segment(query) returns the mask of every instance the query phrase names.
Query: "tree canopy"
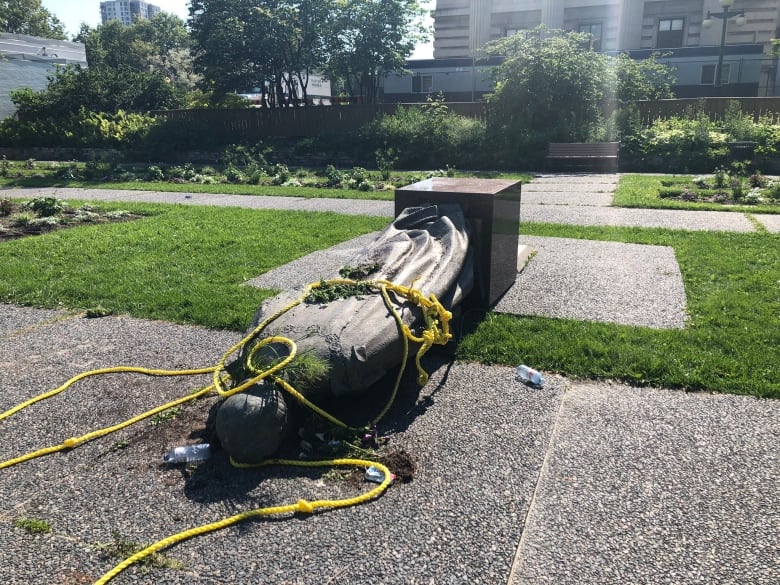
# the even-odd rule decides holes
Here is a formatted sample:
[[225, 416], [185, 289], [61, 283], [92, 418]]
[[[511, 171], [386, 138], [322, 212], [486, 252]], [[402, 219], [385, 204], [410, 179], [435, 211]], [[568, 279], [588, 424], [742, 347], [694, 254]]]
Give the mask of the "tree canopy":
[[66, 40], [64, 25], [58, 18], [42, 5], [41, 0], [0, 0], [0, 32], [28, 35], [60, 40]]
[[540, 27], [532, 31], [522, 33], [490, 43], [484, 48], [487, 54], [502, 55], [505, 60], [494, 71], [496, 86], [489, 98], [489, 125], [492, 133], [505, 141], [507, 147], [519, 152], [544, 151], [547, 143], [603, 140], [606, 130], [605, 118], [620, 102], [671, 97], [672, 71], [653, 57], [643, 61], [634, 61], [627, 55], [611, 56], [591, 50], [588, 34], [550, 30]]
[[424, 39], [427, 32], [421, 23], [422, 10], [416, 0], [348, 0], [342, 3], [337, 18], [328, 57], [327, 70], [332, 78], [342, 80], [345, 89], [349, 95], [359, 97], [367, 103], [374, 103], [377, 99], [380, 82], [386, 74], [404, 69], [405, 62], [419, 41]]
[[160, 13], [150, 20], [137, 20], [132, 26], [124, 26], [119, 21], [113, 20], [93, 28], [83, 24], [76, 40], [85, 44], [88, 68], [72, 65], [54, 71], [45, 90], [38, 92], [28, 89], [15, 90], [11, 96], [21, 117], [28, 118], [63, 118], [83, 110], [112, 113], [122, 110], [135, 112], [182, 107], [185, 102], [186, 94], [194, 85], [188, 53], [189, 37], [183, 21], [177, 17], [166, 13]]
[[371, 102], [376, 100], [379, 81], [386, 72], [401, 69], [422, 33], [417, 22], [421, 12], [415, 0], [194, 0], [190, 4], [190, 26], [195, 42], [195, 68], [204, 78], [204, 88], [218, 96], [234, 92], [260, 91], [268, 105], [300, 105], [306, 102], [308, 77], [312, 72], [323, 72], [353, 95]]

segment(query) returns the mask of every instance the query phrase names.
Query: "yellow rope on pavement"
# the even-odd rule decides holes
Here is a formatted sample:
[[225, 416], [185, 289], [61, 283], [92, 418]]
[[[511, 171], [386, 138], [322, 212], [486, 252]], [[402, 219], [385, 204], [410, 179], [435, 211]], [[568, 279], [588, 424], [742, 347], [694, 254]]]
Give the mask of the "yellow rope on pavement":
[[[359, 281], [344, 278], [317, 282], [308, 285], [300, 297], [263, 321], [241, 340], [228, 349], [214, 366], [184, 370], [166, 370], [135, 367], [112, 367], [93, 370], [76, 375], [59, 387], [32, 398], [0, 414], [1, 421], [38, 402], [58, 395], [79, 381], [92, 376], [116, 373], [134, 373], [152, 376], [178, 376], [212, 374], [213, 380], [211, 384], [185, 396], [149, 410], [122, 422], [67, 439], [59, 444], [46, 447], [0, 463], [0, 470], [42, 456], [75, 448], [82, 444], [112, 433], [171, 408], [206, 395], [214, 390], [222, 399], [236, 394], [267, 378], [275, 383], [299, 402], [337, 426], [352, 430], [360, 430], [346, 424], [311, 402], [278, 374], [296, 358], [297, 347], [294, 341], [282, 336], [269, 336], [256, 341], [245, 358], [247, 368], [253, 376], [228, 390], [226, 384], [231, 378], [226, 369], [228, 358], [254, 341], [269, 324], [302, 302], [312, 290], [329, 285], [366, 285], [380, 294], [397, 325], [403, 344], [402, 362], [390, 398], [381, 411], [371, 422], [375, 424], [385, 416], [394, 402], [408, 358], [410, 341], [420, 344], [416, 357], [419, 384], [426, 384], [428, 377], [420, 362], [421, 357], [435, 344], [446, 344], [451, 338], [449, 323], [452, 317], [433, 294], [426, 298], [419, 290], [383, 280]], [[392, 480], [390, 470], [380, 463], [361, 459], [337, 459], [326, 461], [299, 461], [275, 459], [251, 465], [230, 460], [233, 465], [241, 468], [271, 465], [326, 466], [373, 466], [384, 472], [384, 479], [378, 486], [360, 496], [335, 500], [299, 501], [295, 504], [255, 509], [212, 523], [184, 531], [161, 540], [138, 552], [116, 566], [97, 581], [95, 585], [102, 585], [131, 565], [158, 551], [190, 538], [227, 527], [251, 518], [291, 513], [313, 513], [320, 509], [334, 509], [361, 504], [377, 497], [386, 490]], [[425, 326], [419, 336], [414, 335], [405, 323], [391, 298], [390, 293], [418, 307], [422, 312]], [[258, 350], [272, 343], [281, 343], [288, 347], [289, 353], [286, 357], [267, 369], [255, 368], [251, 359]]]

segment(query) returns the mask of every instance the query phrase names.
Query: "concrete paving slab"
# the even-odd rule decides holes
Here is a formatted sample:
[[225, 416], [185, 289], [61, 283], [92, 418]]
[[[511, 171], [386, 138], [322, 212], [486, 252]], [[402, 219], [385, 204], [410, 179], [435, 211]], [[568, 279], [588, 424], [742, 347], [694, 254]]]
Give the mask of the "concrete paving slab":
[[780, 453], [776, 447], [780, 432], [780, 402], [729, 395], [714, 395], [573, 381], [561, 404], [551, 445], [516, 558], [510, 585], [539, 584], [571, 585], [586, 583], [613, 584], [703, 583], [714, 584], [772, 584], [780, 582], [780, 559], [777, 537], [780, 532]]
[[680, 329], [685, 326], [687, 303], [681, 273], [672, 248], [564, 238], [546, 238], [535, 236], [520, 236], [520, 243], [528, 246], [537, 252], [519, 275], [515, 283], [497, 303], [494, 310], [499, 312], [604, 322], [658, 328]]
[[528, 190], [523, 187], [521, 195], [522, 205], [566, 205], [589, 206], [598, 206], [607, 207], [612, 205], [613, 197], [613, 192], [609, 190], [599, 192], [590, 190], [548, 190], [544, 189]]
[[[600, 321], [659, 328], [683, 328], [686, 320], [686, 299], [680, 271], [672, 249], [665, 247], [569, 239], [520, 236], [520, 246], [536, 252], [520, 274], [514, 286], [503, 296], [494, 309], [499, 312]], [[250, 280], [246, 284], [258, 287], [284, 290], [302, 287], [319, 279], [337, 277], [338, 271], [376, 235], [368, 234], [331, 248], [313, 253]]]
[[774, 233], [780, 233], [780, 215], [762, 214], [754, 214], [753, 218], [760, 222], [769, 232]]
[[[431, 380], [422, 390], [407, 382], [381, 430], [392, 432], [390, 446], [407, 452], [418, 466], [413, 481], [394, 485], [381, 499], [358, 507], [307, 516], [251, 522], [190, 540], [163, 552], [167, 557], [183, 564], [180, 569], [129, 569], [111, 583], [177, 584], [252, 583], [453, 583], [506, 583], [563, 391], [564, 381], [552, 376], [544, 389], [532, 389], [514, 381], [514, 368], [458, 364], [442, 367], [428, 361]], [[0, 582], [12, 584], [43, 583], [92, 583], [119, 560], [102, 556], [97, 543], [115, 543], [113, 531], [130, 542], [149, 543], [173, 533], [258, 507], [307, 500], [353, 496], [368, 490], [371, 485], [321, 477], [323, 472], [275, 467], [258, 470], [234, 470], [219, 449], [207, 463], [186, 469], [160, 465], [160, 458], [172, 441], [191, 442], [183, 422], [193, 411], [186, 407], [175, 419], [156, 426], [144, 423], [72, 450], [0, 470]], [[191, 366], [211, 361], [235, 340], [236, 334], [119, 317], [88, 320], [73, 318], [16, 335], [14, 345], [0, 345], [0, 362], [17, 366], [0, 370], [1, 410], [42, 389], [52, 388], [81, 369], [120, 362], [161, 367]], [[82, 381], [71, 390], [1, 422], [4, 440], [0, 445], [0, 461], [97, 426], [117, 422], [135, 411], [188, 392], [194, 381], [175, 378], [144, 378], [114, 374]], [[52, 525], [51, 533], [31, 536], [13, 523], [20, 518], [43, 519]]]
[[667, 247], [559, 238], [521, 236], [520, 243], [538, 251], [519, 275], [515, 283], [496, 304], [494, 310], [498, 312], [607, 322], [656, 328], [684, 328], [687, 312], [686, 296], [679, 267], [672, 248]]
[[523, 221], [542, 222], [588, 226], [614, 226], [660, 228], [699, 231], [717, 231], [750, 232], [755, 231], [755, 227], [745, 215], [738, 213], [731, 213], [712, 211], [689, 211], [623, 208], [574, 205], [538, 205], [528, 204], [521, 207], [521, 233]]
[[572, 183], [595, 184], [603, 183], [616, 185], [619, 181], [621, 175], [614, 173], [539, 173], [534, 176], [532, 183]]

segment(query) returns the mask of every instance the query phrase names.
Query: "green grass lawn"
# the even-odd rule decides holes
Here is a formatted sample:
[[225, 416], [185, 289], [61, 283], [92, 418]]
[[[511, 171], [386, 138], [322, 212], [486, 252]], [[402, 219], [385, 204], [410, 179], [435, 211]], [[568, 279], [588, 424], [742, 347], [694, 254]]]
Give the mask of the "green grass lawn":
[[[641, 228], [587, 227], [525, 223], [523, 234], [670, 246], [674, 249], [684, 280], [690, 318], [685, 330], [665, 330], [549, 318], [488, 314], [466, 332], [457, 349], [460, 359], [511, 365], [527, 363], [546, 371], [574, 377], [619, 379], [633, 383], [737, 393], [780, 398], [780, 235], [761, 232], [752, 234], [691, 232]], [[124, 203], [101, 206], [141, 211], [150, 215], [135, 222], [81, 227], [0, 244], [0, 300], [16, 304], [83, 309], [100, 306], [114, 312], [220, 328], [245, 329], [259, 303], [273, 292], [241, 286], [242, 282], [300, 256], [386, 225], [382, 218], [348, 217], [325, 213], [254, 210]]]
[[664, 187], [664, 182], [673, 182], [686, 183], [685, 179], [690, 177], [654, 175], [624, 175], [621, 179], [613, 200], [613, 205], [618, 207], [695, 210], [701, 210], [732, 212], [780, 214], [780, 202], [773, 205], [764, 204], [742, 205], [726, 205], [719, 203], [696, 201], [685, 201], [663, 198], [658, 195]]
[[616, 241], [673, 247], [680, 267], [686, 292], [690, 318], [685, 330], [663, 330], [561, 319], [490, 314], [470, 333], [466, 335], [458, 349], [458, 356], [463, 359], [511, 365], [527, 363], [539, 369], [584, 378], [615, 378], [633, 383], [718, 391], [780, 398], [780, 235], [691, 232], [652, 229], [607, 227], [595, 228], [542, 224], [524, 224], [523, 234], [530, 235]]
[[26, 305], [83, 309], [101, 307], [113, 312], [211, 327], [245, 330], [259, 303], [274, 292], [240, 285], [245, 281], [306, 254], [386, 226], [386, 220], [326, 213], [246, 210], [240, 209], [120, 203], [115, 205], [101, 204], [102, 208], [119, 208], [150, 214], [145, 218], [131, 222], [77, 227], [0, 244], [0, 301]]

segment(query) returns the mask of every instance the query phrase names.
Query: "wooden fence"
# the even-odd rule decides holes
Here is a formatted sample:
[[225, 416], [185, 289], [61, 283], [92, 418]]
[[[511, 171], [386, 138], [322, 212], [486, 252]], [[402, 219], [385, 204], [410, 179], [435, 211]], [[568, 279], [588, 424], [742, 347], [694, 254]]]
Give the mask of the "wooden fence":
[[740, 103], [742, 112], [752, 115], [756, 121], [762, 116], [769, 116], [776, 119], [780, 118], [780, 97], [709, 97], [707, 98], [695, 98], [671, 99], [637, 102], [641, 118], [643, 124], [648, 124], [659, 118], [663, 119], [684, 114], [692, 108], [698, 108], [704, 111], [712, 118], [722, 118], [727, 110], [729, 102], [736, 101]]
[[[411, 107], [420, 107], [426, 104], [415, 103], [413, 104], [392, 104], [329, 106], [313, 106], [301, 108], [292, 108], [204, 109], [156, 111], [151, 115], [173, 121], [186, 121], [203, 128], [207, 131], [222, 135], [227, 134], [245, 138], [288, 137], [308, 137], [331, 133], [346, 132], [357, 130], [381, 114], [393, 114], [398, 106]], [[485, 118], [485, 104], [481, 102], [467, 103], [446, 103], [450, 111], [469, 117]]]

